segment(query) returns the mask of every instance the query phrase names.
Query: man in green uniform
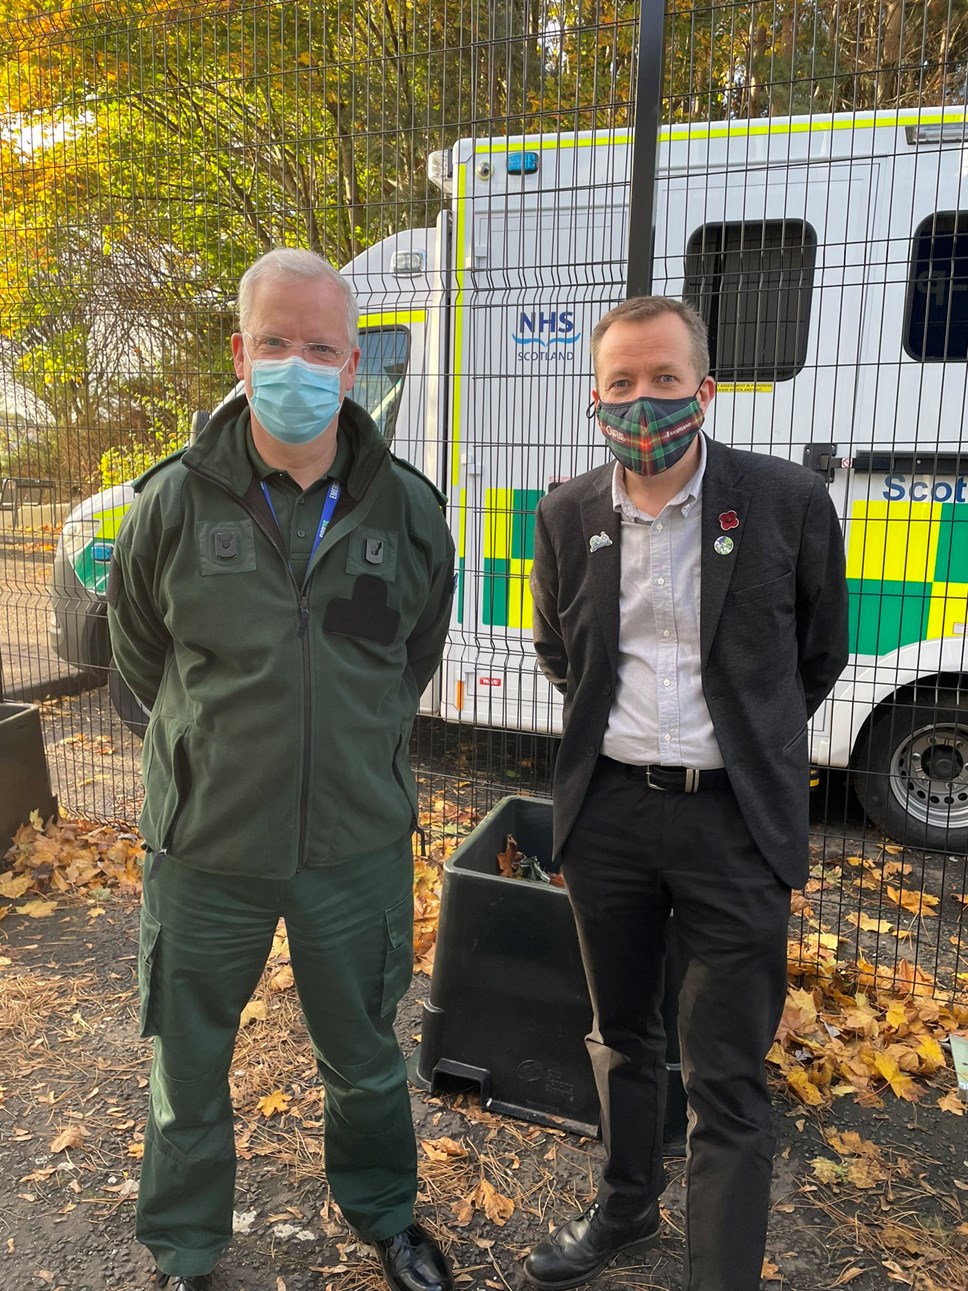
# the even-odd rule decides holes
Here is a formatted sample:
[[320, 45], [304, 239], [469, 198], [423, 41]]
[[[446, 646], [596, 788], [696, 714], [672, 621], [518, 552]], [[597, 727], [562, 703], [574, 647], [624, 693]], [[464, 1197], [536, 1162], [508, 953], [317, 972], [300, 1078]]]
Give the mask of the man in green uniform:
[[453, 585], [453, 545], [434, 486], [391, 453], [370, 417], [348, 399], [359, 359], [356, 304], [348, 284], [315, 253], [281, 248], [262, 256], [241, 279], [233, 360], [246, 391], [220, 408], [192, 447], [148, 472], [118, 533], [108, 599], [114, 659], [126, 683], [151, 712], [144, 748], [146, 862], [140, 948], [141, 1034], [156, 1038], [136, 1232], [157, 1261], [156, 1283], [175, 1291], [204, 1291], [231, 1236], [236, 1161], [228, 1077], [240, 1015], [263, 971], [279, 916], [285, 917], [294, 976], [325, 1091], [325, 1159], [330, 1188], [348, 1223], [376, 1247], [389, 1285], [400, 1291], [449, 1291], [452, 1279], [438, 1246], [414, 1221], [416, 1154], [404, 1065], [391, 1025], [412, 973], [412, 835], [417, 796], [407, 754], [418, 699], [438, 667], [449, 619]]

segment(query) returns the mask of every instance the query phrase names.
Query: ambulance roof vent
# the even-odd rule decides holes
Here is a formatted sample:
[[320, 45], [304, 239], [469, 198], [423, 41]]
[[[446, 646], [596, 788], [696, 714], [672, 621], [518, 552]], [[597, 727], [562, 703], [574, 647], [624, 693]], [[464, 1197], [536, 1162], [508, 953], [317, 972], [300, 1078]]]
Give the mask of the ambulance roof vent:
[[905, 127], [906, 138], [908, 145], [950, 143], [968, 143], [968, 119], [941, 123], [934, 123]]
[[452, 154], [450, 150], [439, 150], [431, 152], [428, 156], [427, 163], [428, 180], [449, 195], [453, 192], [453, 165]]

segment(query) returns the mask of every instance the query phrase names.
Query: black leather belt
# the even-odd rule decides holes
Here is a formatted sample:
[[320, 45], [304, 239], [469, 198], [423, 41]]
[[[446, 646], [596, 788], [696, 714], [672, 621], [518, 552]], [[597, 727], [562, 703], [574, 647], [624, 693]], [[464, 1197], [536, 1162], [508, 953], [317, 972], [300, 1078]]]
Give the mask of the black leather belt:
[[728, 785], [728, 777], [725, 768], [702, 770], [690, 768], [657, 765], [637, 765], [621, 763], [603, 756], [601, 760], [621, 769], [632, 778], [642, 778], [650, 789], [660, 791], [693, 793]]

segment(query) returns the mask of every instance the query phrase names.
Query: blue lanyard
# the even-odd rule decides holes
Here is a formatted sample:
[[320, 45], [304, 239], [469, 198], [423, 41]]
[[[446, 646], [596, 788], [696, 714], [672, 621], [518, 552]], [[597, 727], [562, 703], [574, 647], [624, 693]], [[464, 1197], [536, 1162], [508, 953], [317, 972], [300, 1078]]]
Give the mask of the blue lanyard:
[[[341, 492], [341, 485], [337, 480], [333, 480], [330, 484], [324, 504], [320, 521], [306, 568], [306, 577], [308, 577], [309, 568], [321, 541], [333, 517]], [[264, 496], [281, 537], [285, 540], [267, 485], [263, 479], [261, 486]], [[291, 559], [288, 565], [292, 573]]]

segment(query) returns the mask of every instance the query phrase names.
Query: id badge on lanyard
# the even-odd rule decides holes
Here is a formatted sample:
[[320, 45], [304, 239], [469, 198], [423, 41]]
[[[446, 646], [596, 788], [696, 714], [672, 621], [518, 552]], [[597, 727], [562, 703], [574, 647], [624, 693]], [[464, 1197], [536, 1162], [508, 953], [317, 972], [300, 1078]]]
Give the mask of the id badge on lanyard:
[[[321, 517], [307, 565], [307, 573], [322, 539], [333, 517], [341, 492], [341, 484], [334, 479], [329, 486], [323, 508]], [[266, 483], [262, 480], [261, 487], [265, 498], [280, 535], [283, 536], [276, 512]], [[292, 565], [290, 560], [289, 567], [292, 573]]]

